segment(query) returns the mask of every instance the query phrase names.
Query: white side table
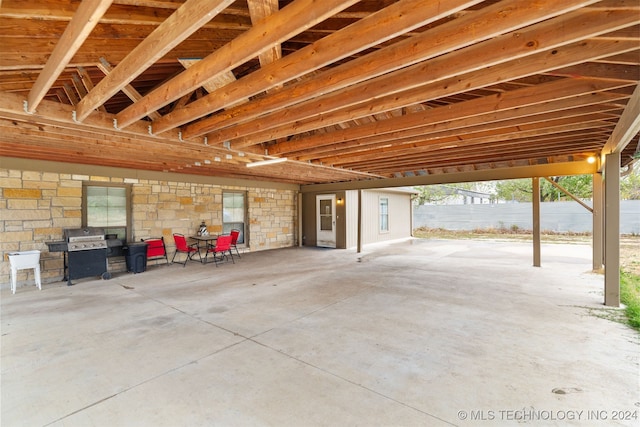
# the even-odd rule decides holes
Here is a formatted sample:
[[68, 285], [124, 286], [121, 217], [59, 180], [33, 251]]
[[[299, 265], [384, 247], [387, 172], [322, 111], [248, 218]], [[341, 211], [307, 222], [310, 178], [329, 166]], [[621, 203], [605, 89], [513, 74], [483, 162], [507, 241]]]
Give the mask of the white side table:
[[40, 262], [39, 264], [40, 256], [40, 250], [31, 250], [33, 251], [13, 252], [8, 254], [10, 263], [11, 273], [11, 289], [13, 294], [15, 294], [17, 285], [17, 271], [24, 269], [34, 269], [35, 283], [41, 291]]

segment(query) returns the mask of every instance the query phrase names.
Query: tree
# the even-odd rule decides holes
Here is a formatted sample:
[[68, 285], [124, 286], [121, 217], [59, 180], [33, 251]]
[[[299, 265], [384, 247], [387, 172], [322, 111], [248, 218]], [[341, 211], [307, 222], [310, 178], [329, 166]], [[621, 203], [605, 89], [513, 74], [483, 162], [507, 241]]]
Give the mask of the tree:
[[445, 199], [449, 194], [445, 190], [445, 186], [439, 185], [429, 185], [425, 186], [419, 186], [414, 188], [419, 191], [418, 195], [414, 200], [418, 205], [422, 205], [426, 203], [436, 203], [441, 201]]
[[418, 186], [414, 188], [420, 192], [414, 202], [420, 205], [427, 203], [437, 203], [442, 201], [455, 194], [455, 190], [458, 189], [483, 192], [488, 193], [486, 183], [478, 182], [469, 182], [467, 183], [461, 183], [442, 185], [436, 185]]
[[[532, 202], [532, 179], [515, 179], [517, 180], [498, 181], [496, 184], [496, 191], [498, 199], [509, 201], [528, 202]], [[581, 199], [592, 199], [592, 175], [577, 175], [575, 176], [562, 176], [550, 177], [551, 180], [559, 185], [575, 196]], [[541, 179], [540, 184], [540, 201], [565, 201], [572, 199], [563, 192], [545, 179]]]
[[635, 164], [629, 167], [633, 168], [630, 173], [622, 177], [620, 183], [620, 195], [621, 199], [626, 200], [640, 200], [640, 165]]
[[[445, 185], [435, 185], [414, 187], [419, 191], [419, 196], [415, 199], [418, 204], [431, 203], [437, 203], [444, 200], [453, 193], [452, 189], [460, 189], [477, 191], [494, 194], [495, 199], [518, 202], [532, 202], [532, 179], [515, 179], [501, 181], [478, 183], [464, 183]], [[578, 198], [588, 200], [593, 198], [593, 178], [591, 174], [585, 175], [563, 176], [550, 177], [550, 179]], [[625, 200], [640, 200], [640, 165], [631, 165], [629, 173], [621, 177], [620, 186], [620, 199]], [[568, 201], [572, 199], [545, 179], [540, 179], [540, 186], [541, 201]]]

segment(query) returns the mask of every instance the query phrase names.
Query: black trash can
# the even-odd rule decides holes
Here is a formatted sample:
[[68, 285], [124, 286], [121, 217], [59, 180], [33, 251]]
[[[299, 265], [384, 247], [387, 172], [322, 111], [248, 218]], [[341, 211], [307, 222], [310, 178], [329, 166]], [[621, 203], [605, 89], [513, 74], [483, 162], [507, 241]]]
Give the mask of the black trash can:
[[127, 271], [135, 273], [141, 273], [145, 271], [147, 266], [147, 243], [141, 242], [137, 242], [133, 243], [128, 243], [124, 249]]

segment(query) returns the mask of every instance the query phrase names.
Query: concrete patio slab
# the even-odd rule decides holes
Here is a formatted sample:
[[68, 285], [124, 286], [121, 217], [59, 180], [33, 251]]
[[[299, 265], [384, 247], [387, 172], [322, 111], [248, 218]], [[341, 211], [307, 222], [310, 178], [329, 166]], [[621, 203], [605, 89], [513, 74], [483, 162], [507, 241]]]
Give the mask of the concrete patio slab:
[[543, 268], [531, 267], [531, 244], [514, 242], [430, 240], [411, 240], [367, 247], [364, 252], [310, 248], [294, 248], [245, 254], [233, 264], [151, 266], [142, 274], [119, 274], [109, 281], [84, 279], [69, 287], [63, 283], [20, 287], [14, 296], [5, 288], [1, 294], [1, 424], [15, 426], [208, 426], [337, 426], [540, 425], [601, 425], [603, 416], [612, 425], [637, 425], [640, 408], [639, 366], [640, 350], [638, 334], [625, 326], [593, 315], [603, 312], [603, 276], [590, 273], [590, 247], [582, 245], [543, 245]]

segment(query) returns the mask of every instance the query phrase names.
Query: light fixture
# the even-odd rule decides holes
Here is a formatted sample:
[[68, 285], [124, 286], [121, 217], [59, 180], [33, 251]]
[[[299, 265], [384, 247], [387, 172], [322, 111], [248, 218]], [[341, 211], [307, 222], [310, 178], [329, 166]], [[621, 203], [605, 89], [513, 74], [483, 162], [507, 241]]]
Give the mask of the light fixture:
[[592, 164], [596, 162], [596, 157], [594, 156], [590, 156], [587, 158], [587, 162], [590, 164]]
[[281, 158], [276, 158], [265, 160], [248, 163], [245, 165], [248, 167], [253, 167], [269, 165], [285, 162], [287, 161], [287, 160], [286, 156]]
[[338, 205], [342, 205], [344, 201], [342, 197], [341, 197], [337, 199], [337, 203]]

